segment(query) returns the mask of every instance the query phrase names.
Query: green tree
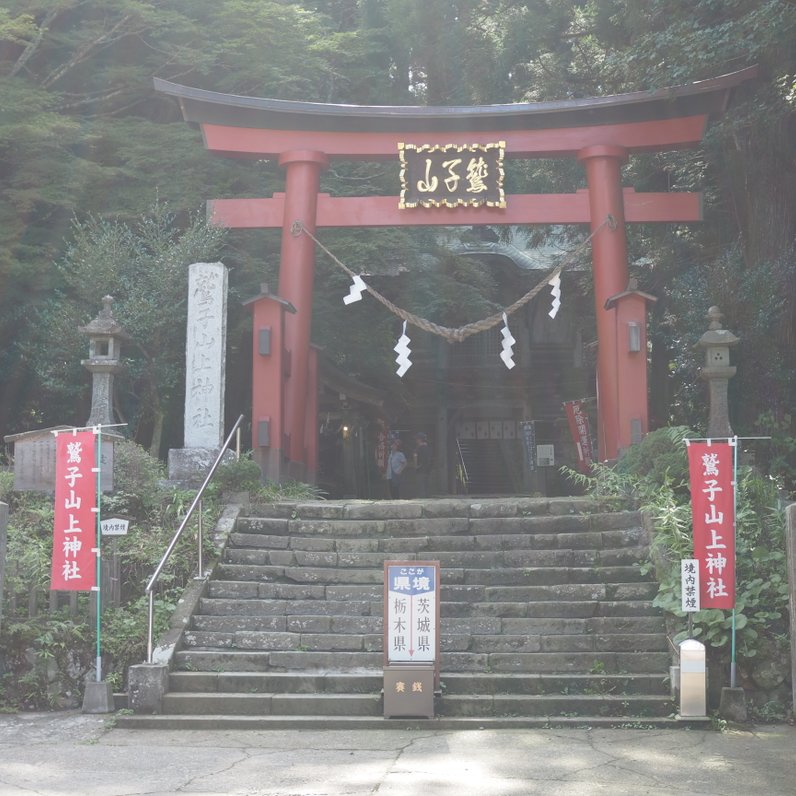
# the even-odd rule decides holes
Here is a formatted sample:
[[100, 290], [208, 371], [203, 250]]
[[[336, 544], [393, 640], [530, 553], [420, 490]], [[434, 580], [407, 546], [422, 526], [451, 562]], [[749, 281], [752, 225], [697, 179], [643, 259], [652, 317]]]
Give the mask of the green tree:
[[210, 261], [218, 255], [225, 233], [195, 216], [181, 226], [163, 203], [156, 203], [149, 213], [132, 223], [90, 217], [84, 221], [74, 221], [68, 249], [56, 265], [60, 283], [55, 295], [39, 308], [33, 334], [23, 347], [41, 386], [42, 403], [36, 413], [46, 422], [58, 419], [50, 415], [46, 403], [55, 397], [58, 406], [70, 404], [75, 407], [72, 416], [60, 420], [83, 424], [86, 415], [76, 414], [86, 406], [88, 380], [79, 363], [87, 341], [77, 330], [97, 314], [104, 294], [115, 295], [114, 315], [130, 338], [123, 343], [126, 372], [117, 381], [120, 408], [136, 439], [147, 438], [152, 456], [160, 455], [164, 421], [175, 403], [180, 403], [184, 381], [184, 345], [186, 322], [188, 266], [193, 262]]

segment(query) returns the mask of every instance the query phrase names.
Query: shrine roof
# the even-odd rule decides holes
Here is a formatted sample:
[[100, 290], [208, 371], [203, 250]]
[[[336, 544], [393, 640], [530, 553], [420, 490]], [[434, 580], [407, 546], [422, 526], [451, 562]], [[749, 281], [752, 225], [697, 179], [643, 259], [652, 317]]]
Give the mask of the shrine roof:
[[475, 106], [369, 106], [317, 103], [233, 95], [186, 86], [155, 78], [155, 90], [178, 98], [185, 120], [202, 124], [266, 129], [341, 132], [434, 132], [553, 129], [650, 121], [702, 115], [719, 116], [726, 108], [733, 89], [758, 76], [758, 67], [755, 66], [713, 78], [679, 86], [607, 96], [546, 102]]

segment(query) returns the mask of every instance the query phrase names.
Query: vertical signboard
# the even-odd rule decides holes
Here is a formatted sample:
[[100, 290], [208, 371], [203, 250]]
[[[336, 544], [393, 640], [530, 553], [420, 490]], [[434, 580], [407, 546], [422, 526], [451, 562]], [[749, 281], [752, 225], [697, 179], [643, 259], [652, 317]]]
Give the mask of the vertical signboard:
[[700, 600], [702, 608], [733, 609], [735, 604], [735, 534], [733, 464], [733, 446], [727, 441], [688, 442], [688, 453], [694, 537], [694, 558], [699, 560]]
[[522, 421], [520, 426], [523, 444], [526, 457], [526, 463], [529, 471], [533, 472], [536, 468], [536, 442], [535, 425], [534, 421]]
[[385, 562], [384, 643], [385, 663], [434, 663], [439, 661], [439, 613], [440, 609], [439, 590], [439, 562], [416, 562]]
[[92, 590], [96, 585], [96, 513], [97, 508], [95, 436], [91, 430], [72, 433], [67, 432], [59, 433], [56, 439], [54, 529], [51, 581], [51, 590]]
[[582, 401], [568, 401], [564, 404], [571, 435], [578, 454], [578, 469], [585, 474], [590, 474], [593, 457], [591, 437], [588, 417], [583, 410]]

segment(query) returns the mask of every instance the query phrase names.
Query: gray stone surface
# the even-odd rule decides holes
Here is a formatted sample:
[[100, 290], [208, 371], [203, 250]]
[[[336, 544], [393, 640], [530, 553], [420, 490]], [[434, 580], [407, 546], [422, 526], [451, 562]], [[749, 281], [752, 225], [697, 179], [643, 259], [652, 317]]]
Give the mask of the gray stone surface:
[[791, 796], [796, 769], [796, 728], [781, 725], [718, 733], [707, 730], [674, 731], [577, 729], [553, 730], [468, 730], [456, 731], [389, 729], [379, 731], [255, 730], [115, 730], [104, 718], [73, 713], [0, 715], [0, 792], [5, 796], [73, 796], [76, 792], [90, 796], [145, 796], [230, 794], [234, 796], [389, 796], [471, 794], [495, 796], [724, 796], [731, 793], [763, 793], [773, 796]]
[[223, 439], [226, 339], [227, 268], [221, 263], [194, 263], [189, 268], [187, 338], [186, 347], [185, 448], [220, 448]]
[[169, 667], [165, 664], [140, 664], [129, 667], [129, 687], [128, 691], [130, 708], [139, 713], [157, 713], [161, 711], [163, 697], [167, 689]]
[[[201, 486], [219, 452], [221, 443], [214, 448], [199, 447], [176, 449], [169, 449], [168, 454], [168, 472], [169, 480], [183, 486], [190, 487]], [[231, 461], [234, 457], [234, 453], [226, 450], [223, 461]]]
[[82, 712], [89, 714], [107, 714], [114, 711], [114, 702], [111, 684], [105, 681], [88, 681], [85, 685], [84, 695], [82, 707]]

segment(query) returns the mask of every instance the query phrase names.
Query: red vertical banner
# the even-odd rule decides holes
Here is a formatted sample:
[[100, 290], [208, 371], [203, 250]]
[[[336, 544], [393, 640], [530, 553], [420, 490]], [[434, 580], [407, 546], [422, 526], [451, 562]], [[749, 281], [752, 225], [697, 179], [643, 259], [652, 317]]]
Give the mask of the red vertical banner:
[[585, 474], [590, 474], [593, 461], [592, 445], [588, 417], [583, 410], [581, 401], [568, 401], [563, 404], [565, 409], [572, 438], [575, 444], [578, 456], [578, 469]]
[[735, 540], [733, 447], [727, 442], [708, 441], [688, 444], [688, 453], [693, 523], [694, 556], [699, 562], [701, 608], [733, 609], [735, 604]]
[[51, 581], [51, 590], [92, 590], [96, 584], [96, 528], [97, 486], [95, 446], [96, 435], [89, 430], [75, 433], [63, 432], [56, 437], [55, 495], [55, 513]]

